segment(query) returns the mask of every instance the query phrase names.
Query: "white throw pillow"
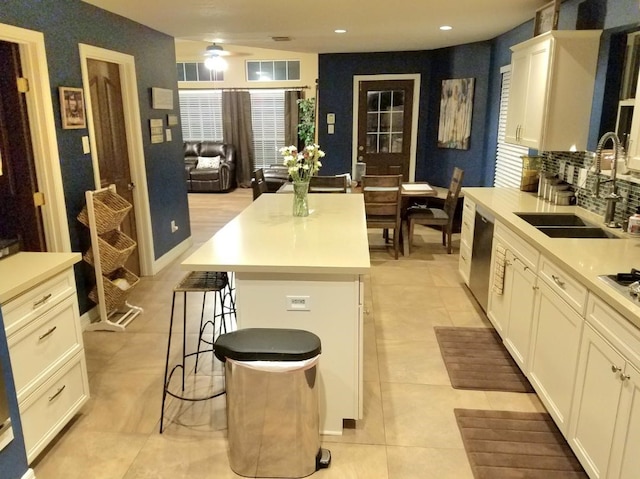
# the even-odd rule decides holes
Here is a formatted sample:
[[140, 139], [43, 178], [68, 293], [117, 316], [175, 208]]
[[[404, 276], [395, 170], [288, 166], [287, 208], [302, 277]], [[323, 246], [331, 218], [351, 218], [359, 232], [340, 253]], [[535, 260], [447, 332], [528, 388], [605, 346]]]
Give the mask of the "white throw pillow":
[[217, 169], [220, 167], [220, 163], [221, 159], [219, 155], [214, 157], [198, 157], [198, 161], [196, 169]]

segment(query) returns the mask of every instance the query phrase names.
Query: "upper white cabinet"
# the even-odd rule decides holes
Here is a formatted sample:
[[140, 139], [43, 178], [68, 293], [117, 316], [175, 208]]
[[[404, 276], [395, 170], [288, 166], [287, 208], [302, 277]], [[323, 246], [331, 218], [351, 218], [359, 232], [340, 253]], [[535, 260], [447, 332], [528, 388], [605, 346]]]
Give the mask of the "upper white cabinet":
[[517, 144], [543, 151], [573, 151], [586, 149], [601, 30], [586, 30], [576, 31], [562, 30], [548, 32], [512, 47], [512, 74], [506, 125], [506, 142]]

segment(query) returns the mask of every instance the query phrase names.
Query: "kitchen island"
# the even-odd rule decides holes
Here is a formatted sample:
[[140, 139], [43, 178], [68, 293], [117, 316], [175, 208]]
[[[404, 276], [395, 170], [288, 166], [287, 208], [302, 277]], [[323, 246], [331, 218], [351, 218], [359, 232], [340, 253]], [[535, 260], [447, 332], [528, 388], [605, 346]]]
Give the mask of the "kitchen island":
[[319, 366], [319, 388], [320, 430], [326, 434], [342, 434], [343, 419], [361, 419], [363, 409], [363, 358], [363, 276], [369, 272], [370, 262], [363, 196], [359, 194], [309, 194], [310, 215], [306, 217], [292, 217], [292, 197], [288, 195], [267, 194], [261, 196], [183, 262], [182, 268], [189, 271], [226, 271], [235, 273], [237, 319], [238, 328], [263, 327], [304, 329], [317, 334], [323, 343]]

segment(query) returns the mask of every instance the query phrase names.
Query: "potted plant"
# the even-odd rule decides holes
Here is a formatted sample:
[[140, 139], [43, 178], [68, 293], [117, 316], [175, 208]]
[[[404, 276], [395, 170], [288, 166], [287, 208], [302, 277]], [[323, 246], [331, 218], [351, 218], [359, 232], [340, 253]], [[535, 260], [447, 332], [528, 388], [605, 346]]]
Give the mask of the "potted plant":
[[307, 99], [301, 99], [297, 100], [299, 111], [298, 136], [303, 146], [314, 144], [315, 134], [315, 98], [309, 98]]

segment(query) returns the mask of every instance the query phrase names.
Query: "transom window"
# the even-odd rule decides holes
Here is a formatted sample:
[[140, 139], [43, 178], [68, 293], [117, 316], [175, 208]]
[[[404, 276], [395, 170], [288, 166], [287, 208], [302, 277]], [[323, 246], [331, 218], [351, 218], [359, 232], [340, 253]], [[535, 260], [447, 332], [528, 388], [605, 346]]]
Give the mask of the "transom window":
[[224, 71], [211, 70], [205, 66], [205, 64], [201, 62], [185, 62], [176, 64], [177, 70], [178, 81], [224, 81]]
[[272, 61], [246, 61], [247, 75], [247, 81], [261, 81], [259, 82], [300, 80], [300, 60], [276, 60]]

